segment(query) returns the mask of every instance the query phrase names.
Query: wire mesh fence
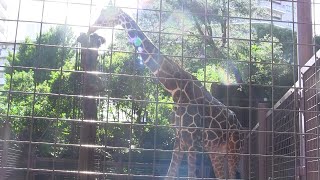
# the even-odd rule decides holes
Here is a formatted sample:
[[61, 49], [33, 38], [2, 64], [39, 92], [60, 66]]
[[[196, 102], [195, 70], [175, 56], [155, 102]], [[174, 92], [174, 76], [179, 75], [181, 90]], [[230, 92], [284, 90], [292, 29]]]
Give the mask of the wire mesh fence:
[[271, 126], [269, 124], [269, 128], [272, 126], [274, 133], [270, 134], [268, 148], [268, 154], [274, 156], [269, 160], [268, 177], [276, 177], [276, 179], [291, 179], [297, 176], [300, 165], [299, 163], [300, 161], [298, 157], [300, 157], [300, 138], [299, 134], [300, 132], [298, 124], [299, 124], [299, 103], [300, 97], [298, 93], [299, 89], [292, 88], [284, 97], [279, 106], [274, 108], [273, 113], [269, 113], [267, 117], [267, 121], [273, 122]]
[[317, 56], [313, 57], [307, 65], [307, 67], [303, 69], [302, 74], [303, 72], [304, 92], [304, 100], [305, 102], [304, 107], [306, 111], [305, 114], [305, 133], [307, 133], [305, 140], [305, 156], [309, 158], [306, 159], [307, 177], [311, 179], [315, 179], [319, 178], [319, 173], [318, 169], [319, 167], [319, 163], [318, 159], [319, 155], [318, 144], [318, 140], [319, 138], [318, 133], [318, 128], [319, 112], [319, 67], [318, 69], [319, 63], [319, 51]]
[[[132, 1], [118, 0], [111, 3], [92, 0], [16, 0], [10, 1], [0, 0], [0, 179], [25, 179], [29, 180], [44, 179], [140, 179], [190, 179], [194, 178], [205, 179], [294, 179], [319, 179], [319, 102], [319, 37], [309, 33], [310, 27], [317, 35], [320, 27], [316, 9], [320, 6], [317, 2], [254, 0], [219, 1], [213, 0], [180, 1], [176, 0], [142, 0]], [[313, 9], [312, 18], [303, 23], [297, 13], [302, 5]]]

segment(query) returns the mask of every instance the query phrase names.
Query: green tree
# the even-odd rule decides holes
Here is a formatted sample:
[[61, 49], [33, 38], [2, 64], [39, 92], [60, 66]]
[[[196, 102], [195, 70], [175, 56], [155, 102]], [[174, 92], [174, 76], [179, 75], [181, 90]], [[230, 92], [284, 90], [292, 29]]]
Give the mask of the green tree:
[[[6, 75], [6, 83], [3, 88], [4, 92], [0, 97], [6, 100], [9, 106], [1, 108], [1, 113], [8, 113], [12, 118], [6, 119], [11, 125], [12, 133], [12, 137], [16, 139], [49, 142], [68, 142], [71, 129], [70, 124], [65, 121], [56, 121], [55, 118], [70, 118], [73, 107], [69, 105], [70, 101], [61, 99], [58, 104], [52, 93], [62, 93], [66, 91], [71, 91], [74, 89], [66, 88], [66, 83], [70, 83], [70, 73], [63, 73], [60, 69], [69, 70], [74, 68], [74, 53], [71, 49], [64, 47], [71, 45], [73, 38], [71, 29], [61, 27], [57, 27], [51, 29], [40, 36], [34, 42], [27, 37], [24, 43], [20, 45], [18, 50], [15, 54], [10, 54], [8, 58], [8, 63], [14, 67], [9, 66], [5, 69]], [[33, 147], [33, 152], [42, 156], [59, 156], [64, 153], [65, 149], [54, 149], [55, 147], [44, 144], [40, 144]], [[62, 88], [57, 90], [58, 81]], [[7, 95], [10, 91], [10, 96]]]
[[[288, 55], [286, 59], [283, 49], [283, 44], [275, 37], [272, 38], [269, 34], [266, 34], [263, 38], [254, 37], [258, 40], [251, 42], [251, 48], [248, 42], [242, 41], [234, 42], [233, 46], [230, 47], [230, 52], [231, 58], [239, 60], [239, 64], [238, 68], [241, 70], [244, 82], [249, 83], [263, 90], [262, 94], [259, 94], [260, 98], [268, 98], [269, 101], [273, 98], [274, 101], [276, 101], [290, 88], [295, 81], [294, 64], [288, 57]], [[287, 88], [278, 88], [272, 95], [271, 86], [282, 86]], [[248, 92], [247, 87], [244, 91]], [[256, 92], [257, 94], [262, 92]], [[267, 88], [262, 88], [264, 86]]]
[[[74, 40], [73, 34], [71, 29], [61, 26], [57, 26], [59, 27], [51, 28], [49, 31], [37, 36], [36, 41], [33, 42], [30, 38], [26, 38], [24, 42], [20, 45], [15, 57], [14, 58], [12, 52], [7, 59], [10, 65], [24, 68], [15, 68], [15, 70], [20, 71], [28, 71], [27, 67], [28, 68], [43, 68], [38, 70], [34, 74], [36, 84], [44, 81], [50, 79], [50, 69], [58, 69], [64, 65], [67, 60], [74, 56], [74, 52], [72, 49], [68, 48]], [[7, 73], [10, 73], [11, 68], [7, 68]]]
[[253, 26], [257, 39], [259, 39], [263, 38], [267, 35], [277, 38], [280, 43], [282, 44], [281, 49], [283, 52], [283, 57], [288, 63], [292, 63], [293, 64], [297, 59], [296, 48], [296, 44], [297, 40], [296, 38], [297, 34], [293, 31], [291, 29], [278, 27], [279, 26], [273, 26], [270, 24], [254, 24]]
[[[105, 59], [106, 71], [113, 74], [112, 76], [102, 77], [103, 82], [107, 82], [106, 86], [109, 98], [116, 98], [120, 100], [112, 100], [113, 106], [109, 106], [109, 116], [112, 116], [113, 112], [118, 110], [122, 113], [126, 114], [128, 118], [137, 124], [149, 124], [151, 127], [137, 126], [133, 131], [133, 141], [131, 143], [138, 147], [144, 147], [147, 142], [150, 144], [150, 139], [145, 139], [145, 137], [154, 137], [149, 133], [158, 133], [167, 136], [167, 138], [163, 138], [158, 142], [161, 147], [162, 142], [165, 149], [166, 145], [170, 144], [172, 140], [171, 136], [173, 132], [163, 132], [168, 130], [163, 128], [160, 133], [155, 129], [154, 125], [168, 125], [170, 120], [171, 106], [170, 102], [172, 101], [170, 95], [159, 86], [156, 79], [152, 78], [142, 78], [142, 76], [149, 77], [149, 71], [144, 66], [138, 56], [134, 54], [120, 53], [121, 52], [112, 54], [112, 60], [110, 56]], [[113, 140], [109, 139], [109, 142], [116, 141], [119, 143], [119, 136], [115, 136]], [[162, 105], [156, 105], [156, 103], [150, 103], [158, 101], [165, 103]], [[122, 132], [125, 133], [126, 129], [122, 129]], [[119, 119], [115, 115], [114, 119]], [[126, 144], [125, 139], [122, 140]], [[166, 141], [169, 139], [170, 143]], [[119, 121], [125, 121], [120, 119]]]

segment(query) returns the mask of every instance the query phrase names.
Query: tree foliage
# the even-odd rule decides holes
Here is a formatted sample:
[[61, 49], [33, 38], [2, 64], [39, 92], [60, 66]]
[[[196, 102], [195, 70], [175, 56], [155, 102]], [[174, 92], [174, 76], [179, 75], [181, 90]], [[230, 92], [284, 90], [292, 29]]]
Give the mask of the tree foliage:
[[[37, 36], [36, 40], [34, 41], [27, 37], [23, 43], [19, 47], [17, 52], [15, 56], [11, 53], [8, 58], [9, 64], [13, 66], [24, 67], [20, 69], [15, 69], [18, 71], [22, 71], [29, 70], [27, 68], [37, 68], [48, 69], [47, 71], [43, 70], [35, 71], [34, 75], [36, 83], [40, 83], [46, 80], [50, 79], [50, 69], [59, 69], [65, 64], [66, 60], [74, 56], [74, 51], [71, 49], [66, 47], [71, 45], [73, 38], [73, 34], [72, 29], [61, 26], [57, 26], [59, 27], [52, 28], [47, 32], [43, 34]], [[9, 73], [11, 69], [7, 69], [7, 73]]]
[[[269, 88], [264, 89], [261, 96], [268, 98], [280, 98], [287, 89], [294, 83], [296, 74], [293, 68], [296, 58], [296, 34], [290, 30], [266, 24], [255, 24], [251, 26], [246, 23], [235, 23], [242, 18], [234, 19], [227, 17], [249, 17], [268, 16], [267, 12], [261, 11], [255, 7], [249, 8], [249, 1], [233, 0], [228, 2], [224, 0], [214, 0], [206, 4], [205, 0], [197, 1], [167, 0], [163, 2], [163, 9], [168, 10], [160, 13], [156, 11], [139, 11], [138, 25], [160, 50], [162, 54], [167, 56], [198, 78], [209, 90], [212, 82], [227, 84], [240, 82], [264, 87], [277, 86], [286, 87], [273, 92]], [[10, 54], [8, 61], [11, 66], [6, 68], [6, 83], [0, 96], [0, 100], [8, 102], [0, 105], [0, 113], [24, 118], [9, 118], [15, 139], [50, 142], [73, 143], [79, 143], [79, 125], [73, 122], [81, 116], [81, 90], [83, 85], [81, 81], [81, 72], [64, 72], [64, 70], [75, 70], [76, 60], [74, 51], [66, 46], [71, 46], [74, 42], [72, 31], [64, 27], [57, 27], [45, 32], [34, 41], [28, 38], [20, 45], [17, 54]], [[118, 148], [105, 150], [108, 157], [116, 161], [128, 161], [132, 154], [143, 162], [152, 161], [154, 154], [135, 148], [154, 149], [172, 149], [174, 135], [174, 130], [168, 126], [172, 121], [172, 111], [173, 107], [171, 95], [164, 90], [156, 78], [150, 75], [149, 70], [145, 68], [139, 55], [135, 54], [136, 50], [127, 40], [125, 33], [120, 31], [115, 34], [116, 40], [109, 50], [113, 48], [111, 52], [100, 59], [99, 69], [104, 72], [101, 76], [104, 92], [100, 94], [99, 103], [99, 116], [102, 123], [97, 126], [97, 143]], [[49, 157], [77, 157], [77, 153], [63, 148], [55, 149], [51, 146], [41, 145], [34, 150], [38, 155]], [[319, 37], [315, 37], [315, 42], [320, 44]], [[154, 2], [153, 6], [160, 5]], [[155, 33], [160, 30], [162, 34]]]
[[[1, 94], [2, 98], [6, 99], [9, 106], [1, 109], [1, 114], [8, 113], [9, 116], [16, 117], [24, 117], [22, 118], [10, 118], [5, 120], [10, 123], [12, 131], [12, 138], [16, 139], [29, 141], [58, 142], [69, 142], [68, 135], [70, 135], [70, 126], [64, 121], [56, 121], [55, 118], [70, 118], [70, 114], [73, 109], [69, 104], [70, 100], [61, 100], [59, 104], [56, 103], [56, 97], [47, 95], [47, 93], [62, 93], [72, 91], [70, 87], [63, 89], [64, 85], [70, 84], [70, 73], [63, 74], [59, 69], [70, 68], [74, 55], [73, 50], [63, 47], [71, 44], [73, 40], [72, 30], [61, 27], [57, 27], [51, 29], [40, 36], [34, 41], [28, 38], [19, 46], [18, 50], [15, 54], [11, 53], [8, 58], [9, 66], [6, 67], [6, 83], [3, 88], [6, 93]], [[57, 156], [62, 152], [49, 145], [42, 144], [34, 147], [33, 151], [38, 155], [45, 156]], [[58, 82], [61, 86], [57, 87]], [[67, 82], [63, 81], [67, 78]], [[7, 95], [10, 91], [10, 96]]]

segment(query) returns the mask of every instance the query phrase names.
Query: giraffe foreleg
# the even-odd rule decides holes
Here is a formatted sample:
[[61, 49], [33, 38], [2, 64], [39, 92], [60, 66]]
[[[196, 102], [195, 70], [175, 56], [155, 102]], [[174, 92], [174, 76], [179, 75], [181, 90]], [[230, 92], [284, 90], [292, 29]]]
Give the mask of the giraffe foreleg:
[[209, 154], [210, 159], [213, 167], [214, 173], [216, 178], [221, 179], [225, 179], [225, 155], [219, 154]]
[[196, 176], [196, 152], [193, 151], [196, 151], [192, 148], [189, 148], [188, 157], [188, 177], [191, 178], [195, 178]]
[[240, 153], [242, 148], [242, 144], [240, 138], [239, 132], [232, 132], [230, 138], [228, 142], [228, 148], [227, 146], [228, 152], [229, 154], [227, 155], [228, 169], [229, 172], [228, 173], [230, 179], [235, 179], [236, 177], [236, 173], [240, 159]]
[[177, 137], [176, 136], [175, 141], [172, 156], [169, 168], [167, 174], [167, 178], [166, 176], [165, 180], [172, 180], [177, 175], [179, 168], [181, 162], [183, 157], [183, 152], [181, 152], [180, 143], [180, 139]]
[[240, 160], [239, 155], [233, 154], [232, 155], [228, 155], [227, 159], [228, 163], [228, 169], [229, 173], [228, 171], [229, 177], [227, 178], [232, 179], [236, 179], [236, 173], [238, 165], [239, 160], [239, 158]]
[[[235, 179], [236, 177], [236, 173], [238, 165], [240, 158], [238, 154], [235, 153], [239, 153], [239, 150], [235, 149], [234, 150], [235, 144], [234, 143], [230, 141], [228, 145], [228, 147], [226, 144], [220, 145], [221, 146], [215, 150], [219, 150], [214, 153], [218, 153], [216, 154], [209, 154], [216, 178], [221, 179]], [[229, 154], [226, 153], [231, 153]]]

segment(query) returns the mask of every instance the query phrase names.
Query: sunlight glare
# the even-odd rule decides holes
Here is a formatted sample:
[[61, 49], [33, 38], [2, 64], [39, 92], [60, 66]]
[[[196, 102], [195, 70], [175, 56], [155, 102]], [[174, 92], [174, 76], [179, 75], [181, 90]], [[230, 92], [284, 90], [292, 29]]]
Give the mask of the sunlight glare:
[[[19, 20], [30, 21], [34, 22], [34, 26], [39, 26], [36, 24], [40, 24], [41, 20], [46, 23], [55, 24], [54, 23], [72, 25], [76, 35], [87, 30], [87, 26], [93, 23], [98, 16], [102, 8], [108, 5], [109, 0], [69, 0], [68, 3], [64, 0], [48, 1], [22, 0], [21, 5]], [[155, 1], [153, 0], [112, 0], [115, 5], [119, 7], [124, 7], [124, 10], [130, 15], [136, 14], [135, 8], [150, 8]], [[315, 29], [314, 27], [315, 34], [320, 35], [320, 11], [315, 11], [315, 9], [319, 9], [320, 5], [320, 0], [313, 0], [313, 23], [315, 23]], [[18, 16], [19, 0], [10, 0], [8, 3], [8, 19], [16, 20]], [[28, 36], [33, 37], [40, 32], [34, 28], [30, 28], [30, 25], [26, 26], [23, 22], [19, 24], [19, 28], [24, 30], [19, 30], [19, 32], [24, 32], [18, 36], [22, 38]], [[8, 28], [8, 38], [15, 37], [15, 26], [11, 24]], [[183, 15], [178, 13], [173, 13], [173, 17], [169, 21], [175, 22], [179, 22]], [[92, 2], [92, 8], [89, 7]], [[43, 18], [42, 15], [42, 10], [43, 12]]]

